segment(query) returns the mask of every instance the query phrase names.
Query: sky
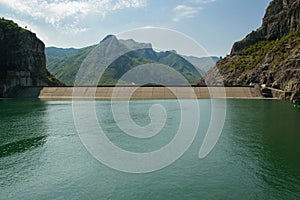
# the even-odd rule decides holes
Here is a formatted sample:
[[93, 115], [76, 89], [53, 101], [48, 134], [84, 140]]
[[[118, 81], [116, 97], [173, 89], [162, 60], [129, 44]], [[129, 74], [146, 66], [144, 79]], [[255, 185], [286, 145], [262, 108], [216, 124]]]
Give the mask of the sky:
[[[266, 8], [271, 0], [0, 0], [0, 17], [11, 19], [20, 25], [36, 33], [39, 38], [44, 42], [46, 46], [53, 46], [65, 48], [73, 47], [80, 48], [99, 43], [106, 35], [111, 34], [117, 35], [120, 33], [136, 29], [155, 27], [167, 30], [173, 30], [186, 36], [199, 44], [205, 51], [207, 55], [220, 56], [225, 56], [230, 53], [231, 48], [234, 42], [240, 40], [253, 30], [257, 29], [261, 24]], [[188, 55], [193, 55], [193, 53], [183, 49], [181, 53]], [[177, 47], [181, 45], [179, 41]], [[178, 51], [176, 45], [174, 49]]]

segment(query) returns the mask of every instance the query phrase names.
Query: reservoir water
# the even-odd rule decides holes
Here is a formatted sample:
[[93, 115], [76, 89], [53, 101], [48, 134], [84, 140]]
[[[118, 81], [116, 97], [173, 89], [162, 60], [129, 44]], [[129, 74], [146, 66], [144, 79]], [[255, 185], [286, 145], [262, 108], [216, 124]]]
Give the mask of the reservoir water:
[[[0, 100], [0, 199], [145, 199], [292, 199], [300, 199], [300, 109], [294, 108], [290, 103], [274, 100], [227, 100], [227, 112], [224, 128], [217, 144], [211, 153], [204, 159], [199, 159], [198, 154], [204, 135], [208, 125], [210, 100], [199, 100], [201, 110], [200, 115], [200, 127], [193, 143], [183, 156], [171, 165], [158, 171], [144, 174], [132, 174], [120, 172], [110, 168], [95, 159], [85, 148], [77, 134], [73, 120], [72, 107], [72, 101], [5, 100]], [[147, 140], [127, 136], [117, 127], [109, 110], [110, 103], [106, 101], [96, 101], [96, 115], [103, 120], [103, 128], [111, 142], [124, 149], [137, 152], [149, 152], [160, 148], [167, 144], [175, 136], [180, 119], [180, 111], [176, 100], [153, 100], [151, 101], [134, 101], [130, 105], [132, 118], [137, 124], [144, 125], [149, 124], [148, 110], [151, 105], [159, 103], [164, 105], [167, 112], [167, 121], [161, 133]]]

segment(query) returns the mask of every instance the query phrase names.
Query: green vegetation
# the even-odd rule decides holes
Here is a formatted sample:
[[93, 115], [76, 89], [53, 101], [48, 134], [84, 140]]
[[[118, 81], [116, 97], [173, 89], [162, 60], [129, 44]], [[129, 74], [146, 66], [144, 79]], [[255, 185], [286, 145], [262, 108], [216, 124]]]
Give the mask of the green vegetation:
[[290, 34], [278, 40], [268, 41], [261, 41], [247, 48], [237, 55], [232, 56], [230, 62], [226, 63], [227, 69], [229, 71], [236, 69], [241, 70], [251, 70], [253, 69], [263, 61], [266, 56], [268, 52], [272, 51], [273, 52], [275, 56], [273, 60], [273, 64], [275, 65], [281, 61], [286, 55], [287, 53], [283, 45], [284, 43], [291, 45], [296, 39], [300, 38], [300, 30], [298, 31]]
[[70, 54], [77, 52], [75, 51], [80, 51], [79, 49], [69, 48], [66, 49], [53, 47], [47, 47], [46, 50], [46, 60], [47, 64], [54, 60], [64, 56], [66, 56]]
[[64, 54], [56, 57], [48, 53], [47, 58], [49, 56], [53, 58], [47, 64], [47, 68], [49, 71], [51, 73], [60, 81], [67, 85], [73, 85], [75, 80], [76, 74], [85, 58], [91, 51], [96, 46], [91, 46], [89, 47], [74, 51], [69, 51], [69, 54]]
[[[135, 77], [131, 77], [133, 82], [136, 84], [141, 84], [145, 80], [154, 84], [158, 84], [155, 80], [163, 74], [163, 82], [171, 84], [180, 84], [182, 80], [178, 80], [178, 75], [174, 72], [176, 71], [188, 80], [190, 84], [194, 83], [199, 79], [200, 75], [193, 65], [188, 62], [180, 56], [174, 53], [170, 52], [162, 52], [158, 53], [150, 49], [140, 49], [126, 54], [120, 57], [111, 64], [104, 73], [99, 82], [99, 84], [104, 85], [112, 85], [116, 84], [118, 80], [120, 80], [125, 73], [134, 68], [146, 64], [149, 69], [140, 69], [135, 71]], [[158, 71], [151, 69], [155, 65], [160, 70]], [[174, 70], [164, 68], [163, 66], [169, 66]], [[126, 84], [126, 80], [122, 80], [125, 84]], [[127, 82], [128, 85], [132, 83]]]
[[1, 18], [0, 19], [0, 29], [2, 29], [4, 31], [12, 30], [17, 31], [22, 33], [22, 32], [26, 33], [24, 32], [28, 32], [32, 34], [35, 34], [31, 32], [26, 29], [19, 26], [18, 25], [18, 24], [11, 20], [4, 19], [3, 17]]
[[[194, 84], [202, 76], [191, 63], [177, 54], [169, 51], [165, 52], [156, 52], [152, 49], [150, 44], [138, 43], [132, 40], [119, 40], [113, 36], [107, 36], [98, 46], [92, 46], [81, 49], [74, 50], [51, 49], [50, 52], [48, 48], [46, 51], [48, 58], [51, 58], [47, 65], [48, 70], [60, 81], [67, 85], [73, 85], [78, 71], [85, 60], [87, 56], [89, 56], [87, 65], [85, 69], [83, 77], [79, 77], [80, 83], [76, 84], [95, 85], [95, 84], [102, 85], [113, 85], [117, 83], [126, 72], [140, 65], [152, 63], [163, 64], [169, 66], [178, 72], [188, 80], [190, 84]], [[140, 81], [145, 79], [141, 77], [147, 76], [149, 81], [149, 76], [157, 76], [163, 72], [154, 74], [150, 71], [144, 72], [139, 71]], [[171, 77], [176, 77], [174, 73], [171, 73], [165, 76], [165, 82], [177, 82]], [[99, 80], [96, 76], [100, 74], [101, 70], [107, 68]], [[127, 84], [132, 84], [123, 80], [121, 80], [122, 83]], [[112, 62], [108, 67], [106, 61]], [[139, 50], [131, 51], [131, 48]], [[138, 79], [135, 83], [139, 84]], [[127, 53], [123, 55], [123, 52], [129, 52]], [[118, 58], [115, 61], [114, 58]]]

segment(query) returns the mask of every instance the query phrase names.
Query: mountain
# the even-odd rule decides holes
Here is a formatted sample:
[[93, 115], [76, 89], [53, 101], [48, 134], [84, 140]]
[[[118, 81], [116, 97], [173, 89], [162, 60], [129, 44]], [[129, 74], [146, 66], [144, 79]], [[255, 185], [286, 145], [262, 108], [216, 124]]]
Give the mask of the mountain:
[[[191, 84], [195, 84], [201, 75], [194, 65], [192, 64], [185, 58], [172, 51], [160, 52], [154, 51], [150, 43], [139, 43], [131, 39], [127, 40], [122, 40], [113, 35], [108, 35], [97, 45], [75, 50], [50, 60], [47, 66], [48, 70], [56, 76], [59, 80], [68, 85], [73, 85], [77, 74], [80, 69], [84, 69], [84, 76], [80, 77], [81, 84], [86, 85], [115, 85], [119, 79], [124, 84], [139, 84], [147, 78], [149, 81], [158, 82], [154, 80], [164, 72], [164, 80], [167, 83], [173, 84], [181, 82], [182, 80], [176, 82], [175, 78], [176, 76], [175, 71], [183, 76]], [[161, 72], [153, 72], [145, 68], [143, 73], [139, 70], [138, 74], [140, 81], [138, 80], [127, 82], [129, 81], [122, 80], [122, 75], [138, 66], [143, 66], [148, 64], [150, 68], [152, 68], [164, 65], [170, 66], [173, 70], [173, 73], [169, 70], [161, 69]], [[62, 49], [50, 49], [46, 48], [46, 55], [52, 58], [62, 52], [67, 52]], [[103, 73], [99, 82], [98, 81], [99, 77], [96, 77], [96, 74], [100, 74]], [[54, 52], [51, 50], [57, 50], [59, 53]], [[87, 62], [89, 66], [84, 66]], [[205, 63], [208, 63], [206, 58]], [[104, 69], [106, 71], [100, 71]]]
[[[262, 26], [255, 31], [253, 31], [242, 40], [233, 45], [230, 55], [219, 61], [214, 68], [205, 75], [206, 83], [214, 85], [222, 82], [221, 77], [217, 78], [217, 68], [222, 76], [225, 85], [231, 86], [236, 85], [265, 84], [266, 86], [276, 88], [291, 93], [291, 101], [298, 101], [300, 90], [300, 4], [300, 0], [272, 0], [269, 5], [264, 16]], [[204, 84], [204, 77], [199, 82], [199, 84]]]
[[281, 38], [291, 33], [298, 31], [300, 27], [299, 18], [300, 20], [299, 4], [299, 0], [272, 0], [269, 5], [264, 16], [262, 26], [255, 31], [253, 31], [248, 35], [241, 41], [235, 43], [231, 51], [231, 55], [237, 54], [250, 46], [255, 44], [260, 41], [273, 41]]
[[46, 57], [46, 64], [47, 64], [54, 60], [55, 59], [59, 58], [60, 57], [66, 56], [68, 55], [76, 52], [80, 50], [79, 49], [71, 48], [60, 48], [52, 47], [48, 47], [45, 49]]
[[[94, 46], [90, 46], [90, 47], [79, 49], [63, 56], [58, 57], [52, 60], [47, 63], [47, 69], [59, 80], [63, 83], [67, 85], [72, 85], [74, 84], [74, 80], [79, 69], [81, 65], [81, 64], [89, 53], [96, 47]], [[46, 56], [49, 52], [51, 53], [51, 51], [47, 51], [48, 48], [46, 48]], [[52, 53], [47, 55], [50, 57], [54, 57]]]
[[[167, 85], [183, 85], [183, 80], [176, 79], [176, 72], [180, 74], [189, 81], [187, 84], [194, 84], [201, 75], [193, 65], [183, 58], [177, 54], [170, 51], [162, 52], [156, 52], [151, 48], [145, 48], [131, 51], [121, 56], [111, 63], [105, 72], [100, 80], [100, 84], [116, 84], [118, 80], [122, 80], [124, 84], [132, 83], [140, 85], [146, 80], [150, 83], [157, 84], [155, 80], [163, 74], [163, 78], [162, 82]], [[138, 66], [142, 66], [146, 66], [142, 69], [131, 72], [133, 73], [130, 77], [132, 81], [129, 82], [121, 77], [127, 72], [133, 69]], [[171, 67], [174, 71], [164, 68], [163, 70], [163, 65]]]
[[221, 58], [213, 56], [209, 57], [200, 57], [190, 56], [180, 55], [184, 58], [199, 69], [202, 72], [202, 76], [203, 75], [211, 69], [216, 63]]
[[37, 38], [35, 34], [27, 30], [20, 27], [12, 21], [1, 18], [0, 21], [0, 97], [5, 97], [9, 96], [14, 93], [15, 90], [23, 86], [36, 86], [57, 85], [61, 84], [46, 70], [45, 50], [45, 46], [43, 42]]

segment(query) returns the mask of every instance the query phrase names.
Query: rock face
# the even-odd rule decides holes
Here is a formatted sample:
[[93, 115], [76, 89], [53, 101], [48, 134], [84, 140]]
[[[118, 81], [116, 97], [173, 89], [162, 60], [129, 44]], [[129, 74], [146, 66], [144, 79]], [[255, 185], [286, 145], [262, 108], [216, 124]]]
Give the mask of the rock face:
[[[266, 11], [262, 26], [248, 35], [245, 39], [234, 44], [230, 55], [219, 61], [213, 69], [207, 73], [205, 77], [206, 83], [211, 85], [223, 83], [228, 86], [241, 85], [265, 84], [266, 86], [278, 89], [283, 90], [289, 94], [289, 98], [293, 101], [299, 101], [300, 85], [300, 0], [273, 0], [270, 4]], [[205, 84], [203, 78], [198, 84]], [[216, 75], [219, 70], [222, 77]]]
[[246, 38], [241, 41], [235, 43], [232, 48], [231, 55], [238, 54], [243, 50], [260, 41], [266, 41], [279, 39], [300, 29], [300, 11], [299, 13], [300, 6], [300, 0], [273, 0], [270, 4], [266, 11], [266, 13], [263, 19], [263, 22], [261, 27], [255, 31], [246, 36]]
[[46, 63], [44, 49], [45, 51], [45, 46], [43, 42], [37, 38], [35, 34], [27, 30], [20, 27], [12, 21], [6, 20], [2, 18], [0, 21], [0, 97], [5, 97], [11, 95], [12, 91], [19, 87], [26, 86], [36, 86], [59, 85], [59, 82], [47, 71], [46, 67]]

